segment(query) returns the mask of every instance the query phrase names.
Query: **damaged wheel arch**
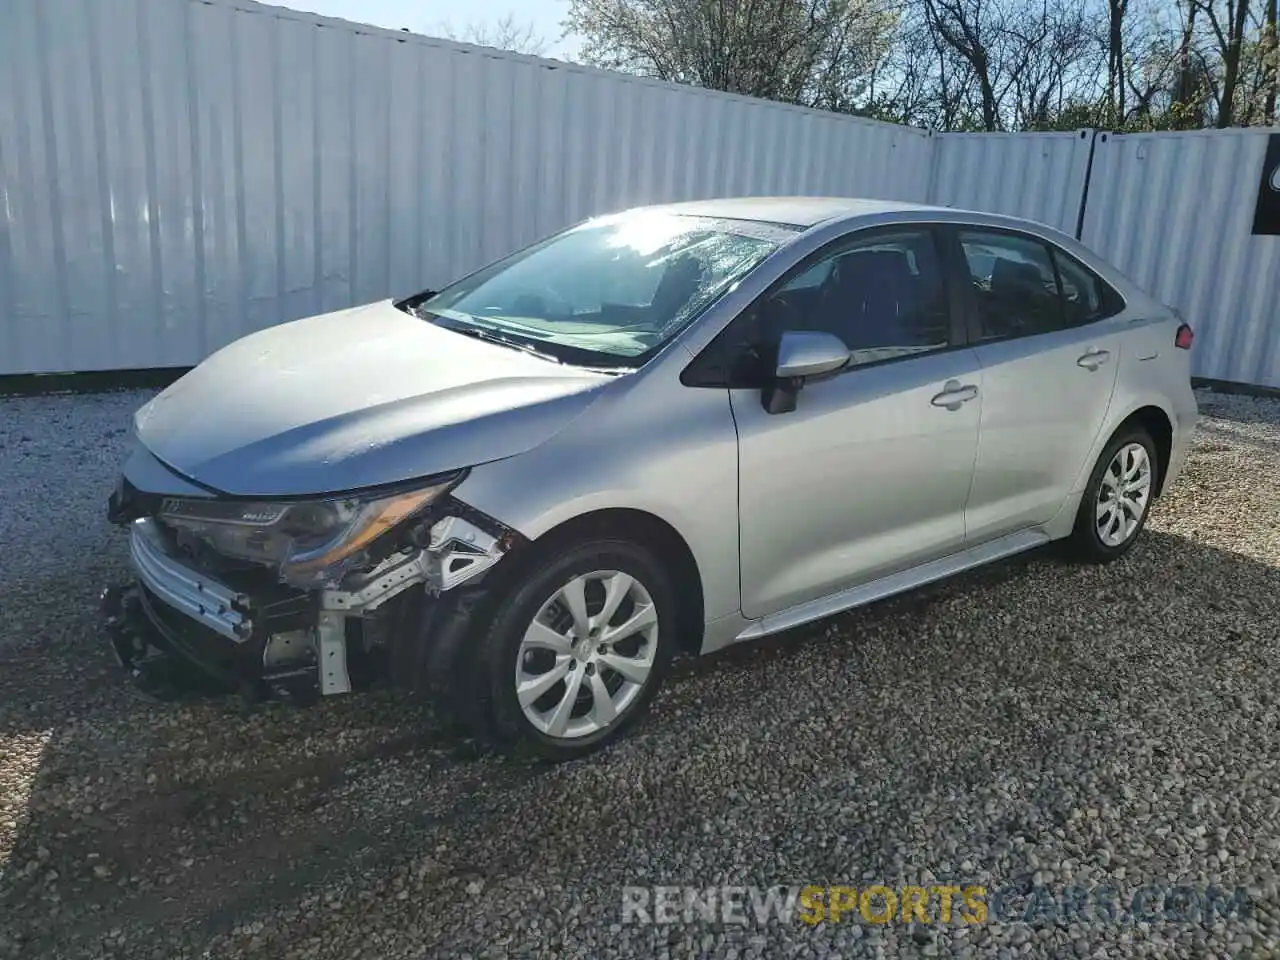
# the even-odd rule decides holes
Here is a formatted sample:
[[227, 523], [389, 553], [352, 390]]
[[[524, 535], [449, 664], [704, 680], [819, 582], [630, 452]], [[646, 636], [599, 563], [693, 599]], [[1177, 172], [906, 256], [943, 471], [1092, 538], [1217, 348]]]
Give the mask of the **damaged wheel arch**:
[[697, 654], [701, 648], [704, 619], [703, 581], [694, 554], [686, 541], [670, 523], [652, 512], [631, 508], [606, 508], [580, 514], [553, 527], [531, 542], [530, 546], [551, 550], [564, 549], [579, 540], [612, 537], [633, 542], [650, 550], [669, 569], [677, 591], [678, 613], [677, 642], [679, 651]]
[[424, 696], [440, 708], [446, 721], [484, 738], [494, 733], [488, 727], [487, 696], [472, 645], [477, 644], [504, 599], [541, 566], [584, 542], [611, 538], [635, 544], [651, 552], [668, 572], [676, 594], [675, 652], [696, 654], [701, 647], [703, 620], [702, 584], [696, 561], [686, 542], [664, 519], [642, 510], [609, 508], [581, 514], [561, 523], [531, 541], [517, 535], [508, 551], [474, 579], [440, 592], [415, 592], [410, 601], [416, 609], [406, 612], [403, 627], [393, 638], [389, 664], [394, 684]]

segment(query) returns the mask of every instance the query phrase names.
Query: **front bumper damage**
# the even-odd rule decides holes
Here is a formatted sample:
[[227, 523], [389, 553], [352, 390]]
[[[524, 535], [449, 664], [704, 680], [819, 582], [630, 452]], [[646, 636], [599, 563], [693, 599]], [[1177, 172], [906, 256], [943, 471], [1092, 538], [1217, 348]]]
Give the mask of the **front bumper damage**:
[[234, 692], [251, 701], [272, 697], [307, 703], [322, 695], [340, 694], [375, 685], [391, 676], [415, 687], [421, 678], [394, 667], [409, 659], [421, 666], [422, 654], [406, 651], [427, 642], [421, 631], [463, 594], [473, 595], [488, 571], [524, 539], [517, 533], [448, 496], [432, 507], [377, 557], [330, 589], [302, 591], [278, 582], [267, 568], [218, 563], [188, 555], [154, 514], [158, 505], [126, 487], [113, 495], [107, 515], [127, 529], [135, 580], [103, 590], [102, 610], [107, 638], [117, 658], [144, 692], [164, 699], [191, 690]]

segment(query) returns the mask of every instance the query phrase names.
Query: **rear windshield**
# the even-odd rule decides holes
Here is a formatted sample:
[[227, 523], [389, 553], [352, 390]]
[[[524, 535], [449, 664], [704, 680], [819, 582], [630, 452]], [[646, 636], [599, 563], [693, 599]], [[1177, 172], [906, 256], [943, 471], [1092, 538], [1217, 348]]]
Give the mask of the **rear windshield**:
[[459, 332], [488, 333], [529, 346], [566, 363], [615, 367], [637, 367], [796, 232], [798, 228], [758, 222], [641, 211], [593, 220], [519, 252], [456, 283], [414, 308], [414, 313]]

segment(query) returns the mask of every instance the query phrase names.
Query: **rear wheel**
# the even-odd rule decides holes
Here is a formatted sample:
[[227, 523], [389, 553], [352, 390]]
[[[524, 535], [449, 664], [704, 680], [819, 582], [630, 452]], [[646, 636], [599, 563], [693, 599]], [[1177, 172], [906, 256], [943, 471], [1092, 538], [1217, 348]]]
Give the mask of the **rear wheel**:
[[569, 759], [597, 750], [620, 735], [643, 715], [665, 676], [674, 645], [675, 595], [667, 576], [651, 551], [627, 541], [595, 540], [574, 546], [549, 563], [530, 567], [499, 603], [482, 646], [480, 668], [488, 726], [497, 741], [555, 760]]
[[1117, 434], [1103, 451], [1095, 466], [1081, 501], [1070, 543], [1074, 556], [1087, 562], [1105, 563], [1117, 559], [1130, 549], [1145, 524], [1158, 481], [1158, 462], [1153, 441], [1147, 432], [1138, 426]]

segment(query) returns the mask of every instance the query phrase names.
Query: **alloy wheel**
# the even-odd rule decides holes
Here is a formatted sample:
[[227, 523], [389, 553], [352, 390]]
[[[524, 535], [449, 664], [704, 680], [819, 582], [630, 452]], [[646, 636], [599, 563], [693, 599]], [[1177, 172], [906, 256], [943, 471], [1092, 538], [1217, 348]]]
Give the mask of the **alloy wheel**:
[[1121, 447], [1115, 454], [1102, 476], [1099, 487], [1095, 515], [1096, 529], [1100, 542], [1109, 547], [1118, 547], [1131, 538], [1141, 523], [1149, 504], [1152, 485], [1152, 464], [1146, 448], [1141, 443], [1131, 442]]
[[618, 722], [637, 701], [655, 665], [658, 640], [658, 611], [647, 589], [635, 577], [617, 570], [601, 570], [574, 576], [542, 605], [524, 633], [518, 650], [515, 677], [517, 699], [526, 719], [540, 732], [555, 739], [578, 739], [606, 729]]

